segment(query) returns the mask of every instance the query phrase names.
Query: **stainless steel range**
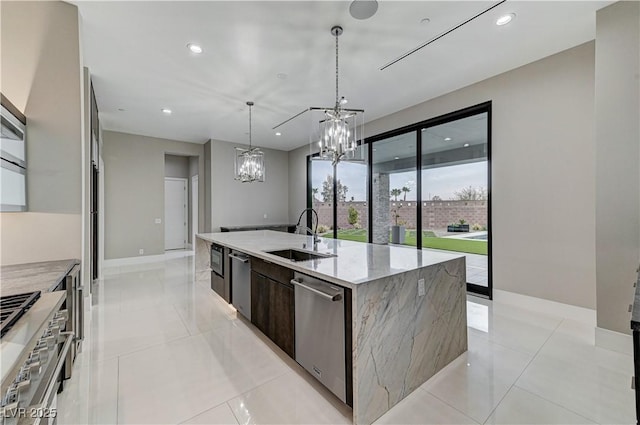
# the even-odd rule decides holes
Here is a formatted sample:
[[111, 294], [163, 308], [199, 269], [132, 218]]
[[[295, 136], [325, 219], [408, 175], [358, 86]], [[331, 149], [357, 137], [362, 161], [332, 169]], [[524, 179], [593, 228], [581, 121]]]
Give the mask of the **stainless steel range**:
[[25, 424], [55, 424], [57, 413], [56, 409], [57, 393], [62, 390], [63, 368], [67, 355], [74, 342], [74, 334], [65, 330], [67, 325], [68, 313], [60, 308], [65, 300], [65, 292], [60, 291], [41, 294], [38, 292], [0, 297], [0, 309], [2, 333], [0, 340], [1, 354], [1, 398], [0, 419], [3, 425]]

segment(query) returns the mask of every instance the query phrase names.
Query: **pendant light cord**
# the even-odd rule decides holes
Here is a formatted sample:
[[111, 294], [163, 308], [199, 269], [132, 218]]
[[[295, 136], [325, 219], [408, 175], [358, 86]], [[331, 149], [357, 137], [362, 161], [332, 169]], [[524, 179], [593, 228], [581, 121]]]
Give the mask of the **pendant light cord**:
[[337, 32], [335, 37], [336, 51], [336, 57], [335, 55], [336, 61], [336, 107], [335, 105], [336, 109], [337, 110], [339, 106], [339, 59], [338, 50], [339, 52], [338, 41], [339, 35]]
[[252, 148], [252, 108], [253, 102], [247, 102], [247, 103], [249, 107], [249, 141], [250, 145], [249, 150], [250, 152]]

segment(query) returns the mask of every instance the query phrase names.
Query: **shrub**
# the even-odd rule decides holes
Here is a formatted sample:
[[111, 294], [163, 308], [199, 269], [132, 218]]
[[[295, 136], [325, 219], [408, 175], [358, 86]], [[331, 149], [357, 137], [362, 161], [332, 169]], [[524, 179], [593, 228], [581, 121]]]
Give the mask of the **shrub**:
[[348, 220], [349, 224], [353, 226], [354, 225], [358, 222], [358, 219], [359, 215], [357, 210], [352, 206], [350, 206], [348, 210]]
[[327, 233], [330, 229], [328, 226], [324, 225], [318, 225], [317, 230], [318, 233], [321, 234]]
[[472, 230], [477, 231], [478, 231], [482, 230], [482, 226], [479, 224], [477, 223], [472, 226]]

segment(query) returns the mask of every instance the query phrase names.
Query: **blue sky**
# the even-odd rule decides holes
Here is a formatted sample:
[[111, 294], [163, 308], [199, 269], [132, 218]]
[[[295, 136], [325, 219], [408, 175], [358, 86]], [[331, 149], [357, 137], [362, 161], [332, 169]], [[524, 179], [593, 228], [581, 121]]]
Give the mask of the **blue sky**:
[[[421, 197], [425, 200], [430, 199], [434, 196], [439, 196], [442, 200], [452, 199], [456, 191], [469, 186], [487, 188], [487, 161], [480, 162], [423, 170], [423, 193]], [[366, 186], [367, 164], [342, 162], [338, 166], [338, 179], [348, 187], [347, 199], [353, 198], [357, 201], [366, 201]], [[404, 172], [390, 175], [390, 188], [410, 187], [411, 191], [407, 195], [407, 200], [416, 200], [416, 172]], [[312, 187], [317, 187], [321, 193], [322, 183], [328, 175], [332, 174], [332, 167], [330, 161], [312, 161]], [[402, 199], [404, 194], [398, 198]]]

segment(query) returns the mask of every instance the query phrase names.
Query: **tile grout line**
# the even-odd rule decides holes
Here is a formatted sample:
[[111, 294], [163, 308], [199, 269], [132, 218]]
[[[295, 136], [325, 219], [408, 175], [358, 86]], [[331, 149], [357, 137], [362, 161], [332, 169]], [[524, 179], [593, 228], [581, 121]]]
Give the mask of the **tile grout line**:
[[548, 402], [554, 405], [570, 412], [584, 419], [593, 423], [593, 424], [597, 424], [599, 422], [594, 421], [591, 419], [579, 413], [574, 411], [571, 409], [561, 405], [553, 401], [539, 395], [519, 386], [515, 384], [514, 385], [513, 387], [515, 387], [532, 395]]
[[520, 374], [516, 378], [513, 383], [507, 390], [504, 395], [492, 410], [482, 423], [486, 424], [487, 421], [499, 406], [507, 395], [516, 384], [517, 382], [528, 368], [538, 355], [542, 349], [553, 335], [554, 335], [557, 330], [566, 319], [563, 318], [560, 322], [545, 340], [535, 353], [530, 360], [525, 366]]
[[178, 422], [179, 425], [187, 423], [191, 420], [203, 414], [208, 411], [219, 407], [226, 403], [227, 402], [222, 402], [218, 404], [211, 407], [207, 407], [207, 408], [192, 416], [182, 421]]
[[435, 394], [431, 393], [429, 390], [425, 389], [421, 386], [417, 388], [427, 393], [429, 395], [440, 401], [451, 408], [458, 412], [475, 423], [479, 425], [482, 425], [477, 421], [466, 413], [460, 410], [456, 407], [451, 405], [446, 401], [442, 399]]
[[238, 424], [240, 424], [240, 421], [237, 416], [235, 412], [227, 400], [223, 403], [226, 404], [231, 412], [237, 423]]

